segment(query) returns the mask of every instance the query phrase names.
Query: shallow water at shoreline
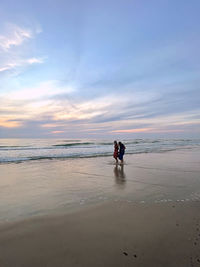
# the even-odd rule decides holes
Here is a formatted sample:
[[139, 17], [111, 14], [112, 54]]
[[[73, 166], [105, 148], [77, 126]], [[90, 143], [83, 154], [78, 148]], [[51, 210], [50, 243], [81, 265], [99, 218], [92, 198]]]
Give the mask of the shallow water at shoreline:
[[[26, 161], [40, 160], [47, 159], [62, 159], [103, 157], [106, 156], [112, 156], [113, 152], [113, 140], [77, 140], [73, 139], [69, 140], [51, 139], [0, 139], [0, 164], [13, 163], [18, 163]], [[191, 149], [195, 147], [200, 147], [200, 139], [129, 139], [123, 141], [126, 146], [126, 154], [154, 153], [159, 153], [176, 150], [185, 149]]]
[[115, 165], [113, 158], [108, 157], [77, 159], [53, 160], [29, 161], [19, 164], [6, 164], [0, 165], [0, 193], [1, 197], [0, 208], [0, 220], [17, 220], [33, 216], [55, 213], [56, 212], [66, 212], [72, 208], [108, 201], [124, 201], [132, 203], [138, 203], [155, 202], [153, 203], [200, 201], [200, 149], [180, 150], [163, 153], [139, 154], [125, 156], [125, 166]]

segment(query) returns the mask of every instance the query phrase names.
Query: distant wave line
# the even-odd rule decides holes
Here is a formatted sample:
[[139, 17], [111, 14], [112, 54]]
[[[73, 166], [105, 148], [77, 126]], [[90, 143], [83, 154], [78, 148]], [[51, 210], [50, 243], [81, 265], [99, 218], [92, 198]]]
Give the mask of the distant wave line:
[[[13, 145], [0, 145], [0, 150], [21, 150], [48, 149], [77, 147], [83, 148], [81, 147], [86, 146], [91, 146], [89, 147], [98, 146], [112, 146], [113, 144], [113, 142], [73, 142], [73, 141], [69, 143], [55, 144], [47, 146], [43, 146], [43, 147], [27, 145], [23, 146], [24, 145], [19, 146], [15, 145], [11, 146]], [[128, 146], [128, 145], [147, 144], [161, 143], [161, 146], [174, 145], [184, 146], [187, 144], [182, 142], [187, 142], [200, 141], [200, 140], [179, 139], [167, 140], [163, 140], [157, 139], [159, 140], [138, 139], [133, 140], [135, 141], [124, 141], [124, 144]], [[67, 140], [63, 140], [67, 142], [69, 141]], [[78, 140], [73, 140], [76, 141], [80, 141]]]
[[83, 143], [79, 142], [78, 143], [74, 143], [62, 144], [57, 144], [52, 146], [57, 147], [63, 146], [64, 147], [78, 146], [87, 145], [92, 145], [96, 143], [87, 142]]
[[[114, 154], [111, 152], [102, 152], [104, 153], [87, 154], [78, 154], [72, 155], [74, 154], [66, 155], [48, 156], [34, 156], [19, 158], [1, 159], [0, 160], [0, 164], [9, 163], [19, 163], [29, 161], [44, 160], [63, 159], [89, 158], [106, 157], [111, 156]], [[183, 149], [185, 148], [171, 148], [169, 149], [158, 150], [154, 150], [138, 151], [126, 152], [126, 155], [140, 154], [149, 153], [162, 153]]]

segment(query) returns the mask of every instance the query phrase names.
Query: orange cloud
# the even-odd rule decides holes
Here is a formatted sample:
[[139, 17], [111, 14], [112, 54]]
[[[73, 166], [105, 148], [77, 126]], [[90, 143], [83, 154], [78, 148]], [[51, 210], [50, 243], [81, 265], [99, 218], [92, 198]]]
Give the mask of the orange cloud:
[[184, 130], [176, 129], [168, 129], [170, 130], [164, 129], [159, 129], [161, 130], [157, 129], [159, 130], [154, 130], [149, 132], [156, 133], [173, 133], [184, 132]]
[[11, 121], [3, 119], [0, 119], [0, 127], [11, 128], [13, 128], [21, 126], [21, 123], [17, 121]]
[[111, 133], [134, 133], [145, 132], [149, 132], [153, 129], [151, 128], [140, 128], [136, 129], [132, 129], [118, 130], [111, 131]]
[[142, 132], [155, 133], [173, 133], [184, 132], [184, 130], [178, 129], [163, 129], [147, 128], [140, 128], [136, 129], [132, 129], [116, 130], [110, 132], [113, 133], [138, 133]]
[[51, 131], [52, 135], [53, 134], [63, 133], [65, 131]]

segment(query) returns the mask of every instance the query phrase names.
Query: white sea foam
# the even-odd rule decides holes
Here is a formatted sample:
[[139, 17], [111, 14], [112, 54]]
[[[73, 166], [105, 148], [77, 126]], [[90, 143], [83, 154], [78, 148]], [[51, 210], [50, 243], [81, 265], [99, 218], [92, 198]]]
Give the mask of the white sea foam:
[[[0, 163], [7, 163], [27, 161], [33, 160], [52, 159], [77, 158], [97, 157], [108, 156], [112, 156], [113, 152], [113, 142], [110, 140], [54, 140], [48, 139], [44, 140], [22, 139], [0, 139]], [[191, 140], [177, 139], [165, 140], [167, 139], [136, 139], [132, 140], [122, 140], [126, 147], [126, 154], [151, 153], [155, 152], [159, 153], [184, 148], [191, 148], [195, 146], [200, 146], [200, 139]]]

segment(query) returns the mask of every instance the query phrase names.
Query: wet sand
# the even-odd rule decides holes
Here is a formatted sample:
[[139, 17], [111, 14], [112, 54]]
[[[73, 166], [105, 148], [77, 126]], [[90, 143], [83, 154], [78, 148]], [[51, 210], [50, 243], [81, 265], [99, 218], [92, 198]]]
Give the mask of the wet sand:
[[0, 206], [0, 267], [45, 267], [103, 266], [172, 267], [193, 267], [200, 266], [200, 173], [199, 160], [200, 150], [184, 150], [158, 154], [126, 155], [126, 164], [123, 169], [119, 166], [112, 165], [112, 159], [104, 158], [98, 159], [81, 159], [74, 164], [69, 161], [48, 161], [18, 164], [14, 165], [0, 166], [1, 174], [0, 188], [2, 199]]
[[79, 266], [138, 266], [177, 267], [200, 266], [200, 206], [198, 202], [170, 204], [169, 203], [161, 204], [134, 204], [121, 201], [114, 203], [106, 203], [84, 208], [80, 210], [66, 215], [54, 216], [45, 216], [36, 218], [28, 219], [22, 222], [5, 224], [0, 227], [0, 266], [9, 267], [25, 267], [46, 266], [50, 267]]

